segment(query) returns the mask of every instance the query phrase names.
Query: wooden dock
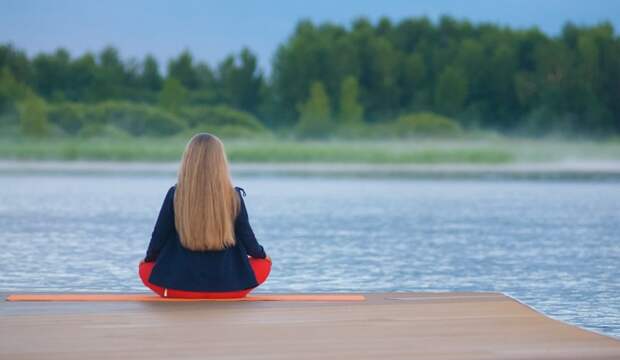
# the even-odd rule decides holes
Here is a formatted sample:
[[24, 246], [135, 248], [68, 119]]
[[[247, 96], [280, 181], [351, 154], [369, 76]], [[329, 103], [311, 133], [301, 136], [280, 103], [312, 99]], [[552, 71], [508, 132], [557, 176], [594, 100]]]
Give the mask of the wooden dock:
[[[382, 293], [366, 294], [365, 301], [311, 302], [289, 301], [215, 302], [0, 302], [0, 359], [301, 359], [538, 359], [620, 359], [620, 341], [551, 319], [501, 293]], [[8, 294], [0, 294], [3, 301]]]

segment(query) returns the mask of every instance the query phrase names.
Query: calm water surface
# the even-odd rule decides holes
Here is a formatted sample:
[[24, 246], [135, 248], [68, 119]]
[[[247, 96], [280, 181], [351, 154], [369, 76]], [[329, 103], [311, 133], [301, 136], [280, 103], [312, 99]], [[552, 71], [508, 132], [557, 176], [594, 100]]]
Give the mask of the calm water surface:
[[[611, 182], [356, 179], [274, 177], [237, 177], [234, 182], [247, 190], [246, 202], [255, 233], [274, 261], [272, 275], [259, 292], [502, 291], [555, 318], [610, 335], [620, 335], [620, 184]], [[4, 175], [0, 179], [0, 291], [87, 291], [116, 292], [145, 290], [137, 277], [137, 263], [143, 257], [165, 192], [175, 181], [173, 176]]]

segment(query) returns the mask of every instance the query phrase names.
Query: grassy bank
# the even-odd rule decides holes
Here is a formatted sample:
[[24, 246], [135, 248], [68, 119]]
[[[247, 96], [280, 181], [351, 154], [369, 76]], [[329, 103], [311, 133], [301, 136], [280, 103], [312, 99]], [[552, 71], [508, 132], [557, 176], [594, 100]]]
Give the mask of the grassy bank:
[[[424, 140], [364, 141], [323, 141], [301, 142], [289, 140], [229, 140], [225, 142], [231, 162], [299, 162], [354, 163], [435, 164], [447, 163], [466, 164], [500, 164], [524, 162], [550, 162], [566, 160], [620, 160], [620, 142], [616, 141], [599, 143], [593, 142], [573, 142], [553, 140], [521, 140], [506, 138], [492, 138], [492, 139]], [[88, 140], [80, 139], [53, 139], [45, 140], [23, 139], [0, 139], [0, 158], [20, 160], [103, 160], [126, 161], [176, 161], [181, 157], [187, 138], [167, 138], [101, 139]]]

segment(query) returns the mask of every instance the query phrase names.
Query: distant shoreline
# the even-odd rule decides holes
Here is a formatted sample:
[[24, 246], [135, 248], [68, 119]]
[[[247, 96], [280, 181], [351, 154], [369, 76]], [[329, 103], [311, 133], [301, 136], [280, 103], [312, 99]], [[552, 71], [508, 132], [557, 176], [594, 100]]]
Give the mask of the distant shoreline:
[[[609, 161], [568, 161], [525, 163], [494, 164], [390, 164], [296, 162], [288, 163], [258, 163], [238, 162], [230, 164], [233, 175], [298, 175], [331, 176], [393, 177], [471, 178], [575, 178], [620, 179], [620, 161], [611, 160]], [[178, 167], [178, 162], [144, 162], [108, 161], [60, 161], [22, 160], [0, 160], [0, 176], [8, 174], [103, 174], [152, 175], [175, 175]]]

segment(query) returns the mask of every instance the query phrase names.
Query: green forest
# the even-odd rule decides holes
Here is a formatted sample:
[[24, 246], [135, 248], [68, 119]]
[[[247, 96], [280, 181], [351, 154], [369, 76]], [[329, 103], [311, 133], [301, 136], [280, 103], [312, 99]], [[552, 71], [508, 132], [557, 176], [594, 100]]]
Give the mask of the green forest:
[[0, 130], [5, 138], [134, 137], [162, 137], [207, 130], [226, 137], [253, 137], [286, 136], [293, 139], [349, 138], [354, 139], [381, 139], [415, 137], [455, 137], [469, 132], [486, 131], [508, 135], [539, 137], [551, 135], [572, 138], [616, 138], [620, 133], [620, 39], [609, 22], [587, 27], [566, 23], [558, 36], [549, 36], [536, 28], [514, 29], [488, 23], [475, 23], [444, 16], [434, 22], [425, 17], [408, 18], [398, 22], [383, 18], [375, 22], [361, 17], [347, 26], [302, 20], [275, 52], [268, 74], [262, 71], [251, 49], [245, 48], [214, 65], [196, 58], [187, 50], [163, 65], [149, 54], [142, 59], [126, 59], [112, 45], [99, 52], [74, 56], [64, 49], [29, 56], [15, 44], [0, 44]]

